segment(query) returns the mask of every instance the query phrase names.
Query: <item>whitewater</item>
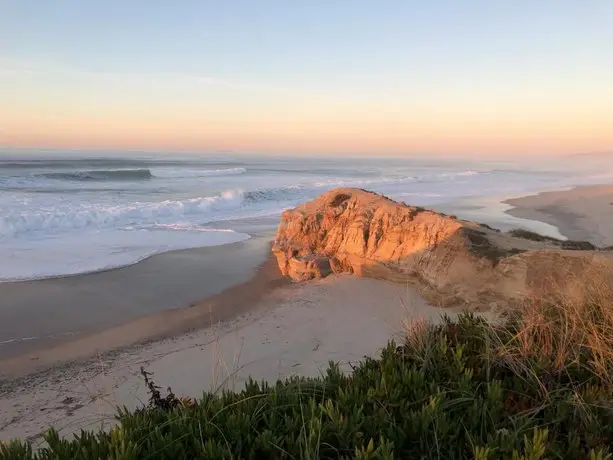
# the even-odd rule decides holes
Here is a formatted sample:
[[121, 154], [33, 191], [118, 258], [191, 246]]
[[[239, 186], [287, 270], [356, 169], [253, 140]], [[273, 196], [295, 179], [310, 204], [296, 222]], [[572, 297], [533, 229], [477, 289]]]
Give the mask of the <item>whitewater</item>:
[[173, 250], [234, 243], [248, 239], [248, 223], [256, 221], [273, 228], [281, 212], [332, 188], [348, 186], [365, 188], [411, 204], [442, 209], [457, 208], [459, 217], [474, 218], [508, 226], [517, 225], [499, 204], [505, 198], [578, 185], [606, 182], [612, 178], [610, 166], [588, 168], [580, 161], [551, 161], [529, 167], [511, 162], [490, 162], [422, 159], [276, 158], [251, 156], [214, 158], [205, 156], [179, 157], [170, 153], [136, 157], [132, 155], [88, 157], [55, 153], [28, 157], [5, 151], [0, 156], [0, 281], [12, 281], [78, 274], [130, 265], [153, 255]]

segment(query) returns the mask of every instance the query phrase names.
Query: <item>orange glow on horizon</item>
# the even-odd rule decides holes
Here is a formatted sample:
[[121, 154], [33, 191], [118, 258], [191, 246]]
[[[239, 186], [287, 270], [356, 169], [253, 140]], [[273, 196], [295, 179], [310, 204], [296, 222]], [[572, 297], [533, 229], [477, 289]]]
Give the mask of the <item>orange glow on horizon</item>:
[[437, 119], [433, 117], [381, 118], [354, 115], [346, 120], [337, 115], [324, 118], [310, 117], [266, 118], [244, 117], [241, 121], [210, 117], [192, 118], [149, 116], [138, 120], [117, 118], [110, 116], [83, 115], [58, 118], [41, 115], [22, 119], [0, 120], [0, 146], [10, 147], [168, 150], [204, 151], [227, 150], [241, 152], [286, 153], [325, 153], [338, 154], [349, 153], [394, 154], [426, 153], [437, 154], [505, 154], [572, 153], [605, 150], [610, 150], [613, 143], [613, 133], [604, 117], [586, 116], [581, 121], [532, 119], [520, 120], [509, 117], [471, 118], [457, 114], [442, 115]]
[[544, 94], [538, 99], [532, 91], [516, 98], [492, 91], [471, 99], [463, 92], [449, 91], [435, 95], [427, 94], [418, 99], [405, 92], [397, 95], [382, 93], [380, 97], [362, 97], [333, 93], [282, 92], [205, 87], [200, 94], [192, 87], [188, 92], [162, 95], [148, 88], [144, 92], [116, 93], [103, 86], [96, 91], [79, 92], [70, 86], [52, 97], [37, 97], [33, 94], [8, 97], [9, 105], [0, 106], [0, 146], [47, 148], [64, 148], [214, 151], [218, 150], [243, 152], [290, 153], [432, 154], [487, 155], [569, 153], [610, 150], [613, 145], [613, 91], [585, 100], [580, 93], [566, 93], [564, 100], [551, 93]]

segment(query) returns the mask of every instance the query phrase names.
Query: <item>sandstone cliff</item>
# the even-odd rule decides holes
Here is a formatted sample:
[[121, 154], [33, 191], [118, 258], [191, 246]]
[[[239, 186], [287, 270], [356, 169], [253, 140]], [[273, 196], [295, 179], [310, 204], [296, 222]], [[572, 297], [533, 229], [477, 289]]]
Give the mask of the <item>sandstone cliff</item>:
[[298, 281], [324, 277], [331, 273], [346, 272], [398, 282], [410, 282], [418, 286], [431, 301], [441, 306], [460, 305], [477, 308], [501, 306], [552, 290], [566, 289], [569, 295], [575, 295], [586, 273], [595, 270], [599, 273], [613, 268], [611, 253], [602, 251], [566, 250], [561, 246], [575, 247], [555, 240], [531, 241], [472, 222], [463, 221], [431, 211], [397, 202], [368, 191], [347, 188], [333, 190], [310, 202], [283, 213], [272, 249], [282, 273]]

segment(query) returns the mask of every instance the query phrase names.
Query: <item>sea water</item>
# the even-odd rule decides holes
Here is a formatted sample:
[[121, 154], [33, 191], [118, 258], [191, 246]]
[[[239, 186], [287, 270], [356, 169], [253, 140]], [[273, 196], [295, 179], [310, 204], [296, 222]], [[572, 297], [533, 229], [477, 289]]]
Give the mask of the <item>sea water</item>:
[[358, 187], [368, 189], [411, 204], [443, 209], [454, 209], [454, 203], [465, 203], [457, 208], [459, 217], [471, 218], [476, 216], [487, 223], [521, 225], [516, 219], [504, 214], [500, 201], [505, 198], [578, 185], [607, 182], [613, 178], [612, 168], [587, 164], [582, 160], [556, 159], [532, 163], [402, 158], [391, 159], [334, 157], [310, 158], [243, 156], [178, 155], [173, 153], [149, 155], [127, 153], [101, 154], [65, 152], [34, 152], [5, 151], [0, 154], [0, 281], [32, 279], [89, 272], [132, 264], [157, 253], [173, 250], [233, 243], [249, 238], [241, 222], [258, 219], [273, 226], [281, 212], [335, 187]]

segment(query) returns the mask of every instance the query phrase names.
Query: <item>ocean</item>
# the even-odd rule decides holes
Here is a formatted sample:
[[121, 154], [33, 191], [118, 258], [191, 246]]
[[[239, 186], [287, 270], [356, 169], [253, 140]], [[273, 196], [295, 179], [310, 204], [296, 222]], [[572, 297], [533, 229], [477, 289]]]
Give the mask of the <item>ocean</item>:
[[[521, 226], [522, 222], [504, 213], [503, 199], [572, 186], [609, 182], [613, 177], [613, 162], [597, 163], [574, 157], [528, 163], [404, 158], [350, 158], [344, 157], [304, 158], [249, 156], [180, 156], [172, 154], [139, 155], [131, 154], [77, 155], [58, 152], [27, 156], [8, 151], [0, 155], [0, 281], [34, 279], [90, 272], [129, 265], [161, 252], [237, 242], [248, 238], [246, 222], [260, 221], [273, 228], [281, 212], [335, 187], [348, 186], [369, 189], [410, 204], [454, 211], [461, 218], [478, 219], [500, 227]], [[542, 224], [539, 230], [555, 234], [555, 229], [547, 229]]]

